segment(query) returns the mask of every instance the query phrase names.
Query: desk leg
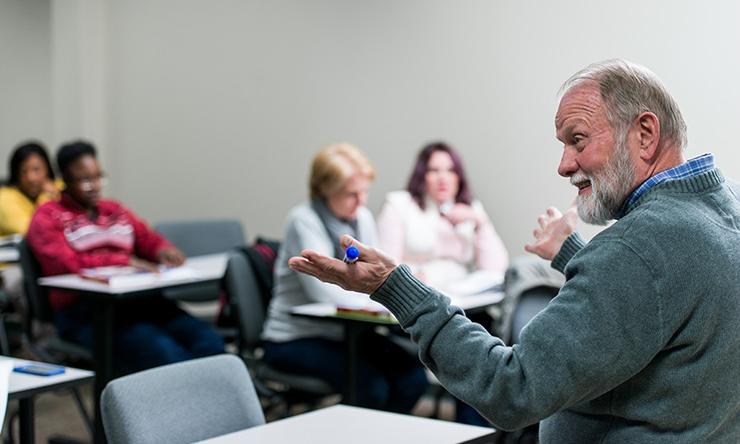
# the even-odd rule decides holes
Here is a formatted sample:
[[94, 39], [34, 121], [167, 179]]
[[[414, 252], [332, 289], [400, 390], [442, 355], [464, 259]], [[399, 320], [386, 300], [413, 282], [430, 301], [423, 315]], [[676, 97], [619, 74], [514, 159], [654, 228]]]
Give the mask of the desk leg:
[[19, 400], [19, 440], [20, 444], [34, 444], [35, 440], [34, 431], [34, 401], [33, 396]]
[[345, 351], [346, 355], [345, 368], [345, 384], [343, 396], [343, 403], [349, 405], [357, 405], [357, 378], [358, 356], [358, 339], [362, 329], [355, 324], [350, 322], [345, 324], [344, 330], [345, 336]]
[[95, 417], [94, 426], [94, 443], [106, 443], [106, 441], [102, 422], [100, 404], [100, 396], [107, 383], [112, 377], [113, 335], [113, 328], [114, 318], [113, 303], [110, 301], [99, 300], [94, 304], [93, 321], [93, 367], [95, 372], [94, 395], [94, 403], [95, 407], [94, 412]]

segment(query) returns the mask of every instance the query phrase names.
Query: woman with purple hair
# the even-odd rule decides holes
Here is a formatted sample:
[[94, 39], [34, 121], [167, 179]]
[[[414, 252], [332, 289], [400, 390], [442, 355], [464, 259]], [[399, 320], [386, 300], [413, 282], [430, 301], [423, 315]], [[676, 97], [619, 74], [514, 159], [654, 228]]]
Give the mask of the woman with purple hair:
[[508, 254], [481, 203], [474, 199], [459, 153], [444, 142], [435, 142], [424, 147], [419, 154], [405, 191], [389, 192], [378, 220], [379, 238], [381, 248], [398, 261], [409, 265], [417, 277], [436, 287], [454, 294], [463, 293], [475, 286], [485, 286], [487, 281], [493, 284], [500, 282], [508, 264]]
[[[416, 276], [432, 286], [457, 296], [486, 289], [502, 282], [504, 273], [508, 265], [508, 254], [481, 203], [474, 199], [459, 154], [450, 146], [442, 142], [427, 144], [420, 152], [405, 191], [397, 191], [389, 193], [378, 220], [379, 243], [382, 249], [400, 263], [408, 264]], [[471, 407], [457, 400], [457, 422], [487, 426], [487, 421]], [[492, 319], [485, 313], [479, 313], [471, 319], [489, 329]]]

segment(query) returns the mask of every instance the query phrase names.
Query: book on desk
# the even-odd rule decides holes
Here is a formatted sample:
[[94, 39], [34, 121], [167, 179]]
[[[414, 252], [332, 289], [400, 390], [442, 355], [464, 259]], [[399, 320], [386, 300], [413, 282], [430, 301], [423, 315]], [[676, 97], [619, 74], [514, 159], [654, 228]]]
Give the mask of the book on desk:
[[113, 288], [124, 288], [159, 281], [157, 282], [179, 281], [190, 278], [196, 280], [199, 276], [199, 272], [195, 269], [184, 266], [171, 268], [162, 266], [158, 272], [152, 272], [129, 266], [103, 266], [105, 267], [88, 268], [80, 270], [79, 275], [81, 278], [106, 284]]
[[336, 307], [336, 312], [337, 316], [350, 317], [361, 319], [381, 320], [394, 321], [395, 319], [388, 309], [376, 302], [367, 299], [366, 301], [358, 302], [358, 304], [338, 304]]

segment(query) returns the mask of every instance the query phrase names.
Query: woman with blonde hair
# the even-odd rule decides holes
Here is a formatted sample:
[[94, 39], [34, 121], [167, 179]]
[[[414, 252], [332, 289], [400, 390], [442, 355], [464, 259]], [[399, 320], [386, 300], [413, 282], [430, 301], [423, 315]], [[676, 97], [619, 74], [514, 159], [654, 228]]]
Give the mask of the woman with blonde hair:
[[[370, 185], [375, 175], [375, 170], [365, 155], [355, 146], [345, 143], [339, 143], [324, 148], [313, 159], [309, 182], [310, 200], [292, 209], [288, 216], [275, 267], [275, 285], [263, 334], [265, 359], [272, 367], [323, 379], [339, 392], [344, 390], [345, 351], [341, 326], [291, 315], [291, 309], [296, 306], [314, 302], [326, 302], [338, 305], [356, 306], [363, 296], [294, 271], [288, 267], [288, 259], [307, 248], [342, 259], [344, 254], [339, 242], [341, 235], [349, 234], [371, 245], [377, 244], [376, 226], [371, 213], [365, 206]], [[358, 342], [358, 385], [356, 389], [358, 405], [399, 412], [409, 412], [426, 389], [427, 379], [420, 362], [387, 338], [371, 330], [361, 335]]]

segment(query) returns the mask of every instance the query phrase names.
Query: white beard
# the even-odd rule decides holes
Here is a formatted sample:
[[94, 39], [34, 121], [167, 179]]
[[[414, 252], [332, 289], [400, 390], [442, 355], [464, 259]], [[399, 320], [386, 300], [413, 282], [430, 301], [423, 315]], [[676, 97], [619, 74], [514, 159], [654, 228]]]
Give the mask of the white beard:
[[631, 189], [635, 173], [627, 148], [626, 135], [617, 142], [613, 155], [599, 172], [592, 175], [578, 174], [571, 176], [570, 181], [574, 184], [588, 180], [591, 184], [591, 193], [586, 196], [579, 195], [576, 201], [579, 218], [588, 223], [598, 225], [604, 225], [610, 220], [615, 219]]

